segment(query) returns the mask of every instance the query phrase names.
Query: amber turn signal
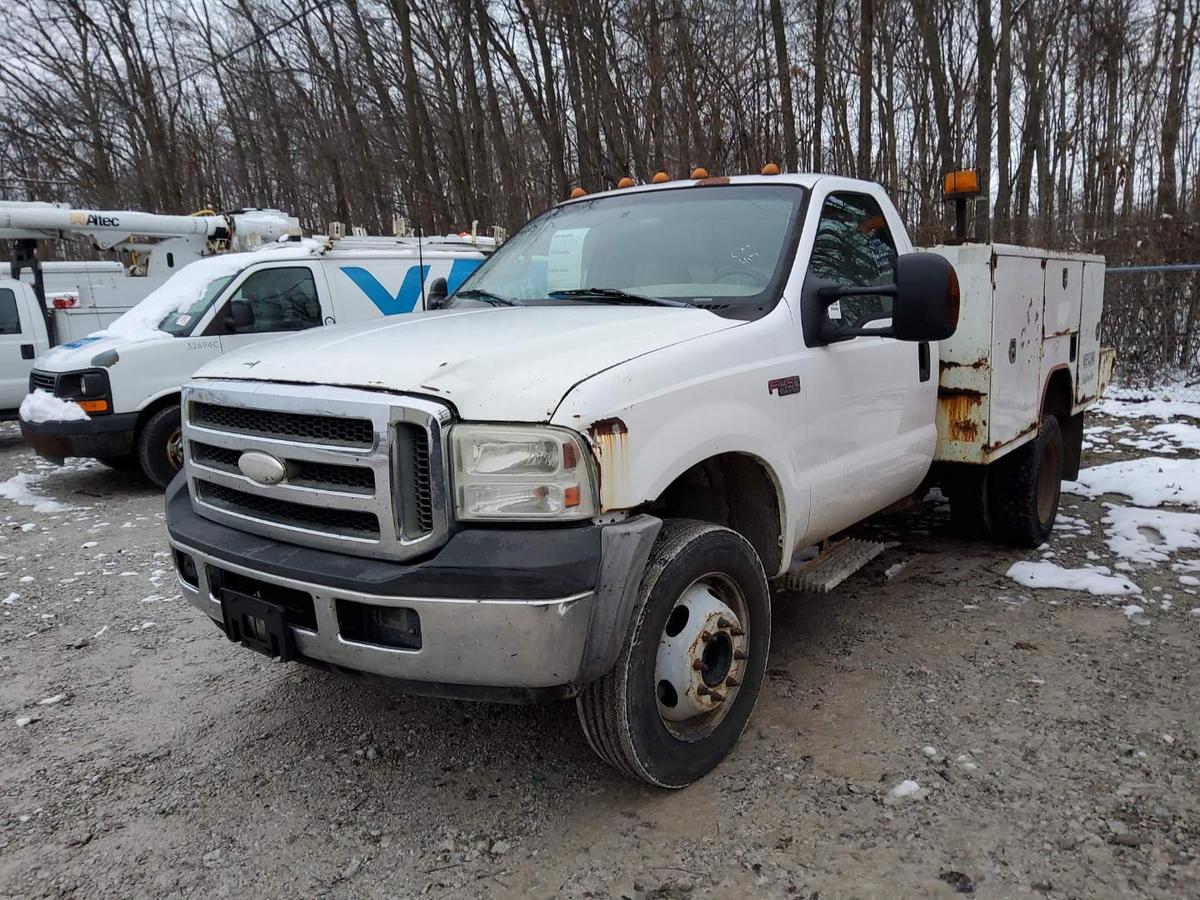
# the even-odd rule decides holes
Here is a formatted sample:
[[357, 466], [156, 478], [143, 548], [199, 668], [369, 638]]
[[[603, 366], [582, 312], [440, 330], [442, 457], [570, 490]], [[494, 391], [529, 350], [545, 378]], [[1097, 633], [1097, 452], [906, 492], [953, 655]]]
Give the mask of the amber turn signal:
[[95, 399], [93, 400], [80, 400], [76, 401], [77, 405], [86, 413], [101, 413], [109, 411], [109, 402], [105, 399]]

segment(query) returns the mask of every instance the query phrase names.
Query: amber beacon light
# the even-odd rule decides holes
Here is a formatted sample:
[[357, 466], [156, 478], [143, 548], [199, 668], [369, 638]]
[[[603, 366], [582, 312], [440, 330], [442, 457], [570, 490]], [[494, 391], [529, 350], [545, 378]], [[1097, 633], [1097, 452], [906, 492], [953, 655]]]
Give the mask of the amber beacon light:
[[974, 170], [960, 170], [944, 174], [944, 184], [943, 195], [945, 200], [949, 200], [964, 197], [973, 197], [979, 194], [979, 181], [978, 172]]

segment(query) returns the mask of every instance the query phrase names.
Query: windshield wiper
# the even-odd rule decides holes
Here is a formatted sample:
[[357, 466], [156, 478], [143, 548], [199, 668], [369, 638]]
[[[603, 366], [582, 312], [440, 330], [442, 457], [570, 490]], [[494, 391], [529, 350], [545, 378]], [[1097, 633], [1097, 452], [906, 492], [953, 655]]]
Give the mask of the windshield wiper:
[[483, 289], [467, 289], [456, 292], [450, 299], [475, 299], [496, 306], [517, 306], [526, 305], [521, 301], [513, 298], [509, 298]]
[[553, 298], [575, 298], [585, 300], [631, 302], [652, 305], [675, 307], [691, 307], [695, 305], [681, 300], [648, 296], [629, 292], [617, 288], [599, 287], [549, 291], [547, 295]]

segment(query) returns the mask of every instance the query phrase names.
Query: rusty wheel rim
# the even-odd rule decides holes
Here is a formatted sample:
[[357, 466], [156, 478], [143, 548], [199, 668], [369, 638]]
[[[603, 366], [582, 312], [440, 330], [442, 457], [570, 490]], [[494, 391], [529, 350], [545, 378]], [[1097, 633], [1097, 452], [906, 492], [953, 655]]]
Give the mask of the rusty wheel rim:
[[750, 645], [748, 604], [742, 591], [730, 577], [721, 573], [708, 573], [693, 581], [676, 599], [664, 625], [656, 658], [654, 687], [660, 719], [667, 731], [679, 740], [691, 742], [702, 739], [714, 732], [732, 708], [748, 666]]
[[183, 466], [183, 445], [181, 428], [177, 428], [169, 434], [166, 444], [166, 454], [169, 465], [177, 471]]
[[1037, 487], [1037, 512], [1040, 525], [1046, 525], [1052, 520], [1057, 506], [1060, 487], [1058, 476], [1059, 462], [1059, 455], [1057, 446], [1049, 442], [1044, 445], [1040, 462]]

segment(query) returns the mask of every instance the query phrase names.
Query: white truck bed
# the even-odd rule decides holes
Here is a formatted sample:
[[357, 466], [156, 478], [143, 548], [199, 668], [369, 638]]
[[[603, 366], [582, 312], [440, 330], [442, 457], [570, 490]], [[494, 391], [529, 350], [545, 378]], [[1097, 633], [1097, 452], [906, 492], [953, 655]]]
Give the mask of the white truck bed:
[[1105, 262], [1103, 257], [998, 244], [968, 244], [959, 246], [940, 245], [931, 249], [955, 265], [961, 289], [960, 319], [955, 335], [940, 344], [940, 376], [937, 414], [938, 442], [935, 454], [937, 461], [987, 464], [1035, 437], [1046, 388], [1053, 374], [1063, 369], [1071, 376], [1072, 416], [1096, 402], [1111, 376], [1114, 353], [1100, 347]]

